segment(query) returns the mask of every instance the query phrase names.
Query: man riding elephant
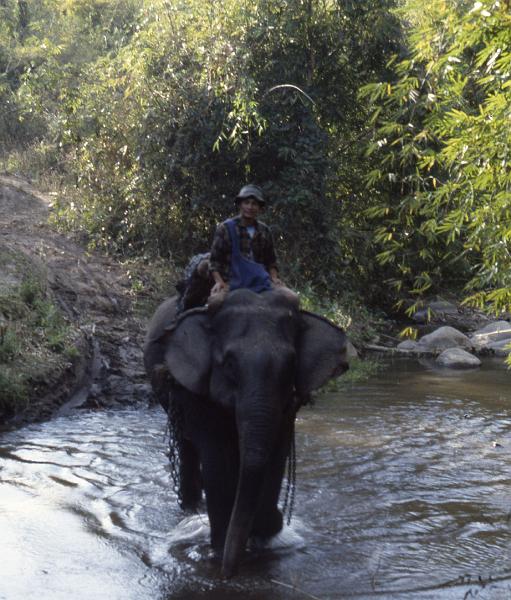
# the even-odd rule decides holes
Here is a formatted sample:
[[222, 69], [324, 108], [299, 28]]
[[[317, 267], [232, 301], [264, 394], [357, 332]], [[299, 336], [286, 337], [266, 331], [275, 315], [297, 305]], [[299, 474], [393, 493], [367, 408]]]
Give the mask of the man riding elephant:
[[[171, 472], [179, 502], [183, 509], [197, 510], [204, 491], [211, 530], [211, 545], [223, 558], [223, 573], [227, 576], [234, 574], [250, 535], [265, 540], [277, 534], [283, 527], [283, 514], [278, 503], [287, 461], [291, 470], [294, 457], [294, 424], [297, 411], [310, 398], [310, 392], [347, 369], [345, 333], [322, 317], [299, 309], [298, 296], [280, 282], [270, 229], [257, 219], [265, 203], [259, 187], [248, 185], [242, 188], [236, 199], [239, 215], [218, 225], [209, 259], [204, 254], [195, 258], [187, 271], [181, 298], [169, 298], [158, 307], [149, 325], [144, 348], [144, 362], [156, 396], [169, 415]], [[213, 278], [215, 284], [205, 306], [201, 306]], [[197, 284], [196, 292], [186, 288]]]
[[210, 272], [214, 281], [210, 297], [216, 301], [223, 299], [228, 292], [237, 289], [249, 289], [257, 293], [274, 289], [287, 294], [289, 298], [297, 302], [297, 296], [280, 282], [272, 234], [268, 226], [257, 219], [265, 206], [264, 195], [258, 186], [250, 184], [241, 188], [235, 200], [239, 213], [236, 217], [226, 220], [217, 227], [210, 254]]
[[298, 296], [280, 281], [272, 234], [268, 226], [257, 219], [266, 204], [261, 189], [251, 183], [241, 189], [235, 200], [239, 213], [236, 217], [229, 219], [218, 225], [212, 245], [211, 252], [194, 256], [186, 268], [183, 279], [176, 286], [179, 293], [178, 313], [207, 303], [220, 304], [228, 292], [237, 289], [249, 289], [258, 293], [269, 290], [277, 291], [287, 296], [289, 300], [298, 303]]

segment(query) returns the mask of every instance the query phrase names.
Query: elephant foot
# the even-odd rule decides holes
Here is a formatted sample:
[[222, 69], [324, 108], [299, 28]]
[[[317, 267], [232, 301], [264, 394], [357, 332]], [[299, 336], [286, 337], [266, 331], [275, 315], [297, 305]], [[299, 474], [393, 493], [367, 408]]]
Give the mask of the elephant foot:
[[185, 494], [183, 494], [181, 503], [180, 504], [182, 510], [193, 514], [201, 512], [201, 508], [202, 498], [201, 496], [188, 496]]
[[212, 551], [214, 555], [216, 555], [221, 559], [223, 556], [224, 549], [226, 537], [226, 531], [219, 531], [221, 532], [214, 531], [212, 526], [211, 533], [211, 539], [210, 537]]
[[215, 550], [214, 548], [210, 548], [208, 553], [207, 556], [208, 561], [213, 565], [218, 568], [220, 568], [222, 563], [223, 557], [223, 551]]
[[197, 512], [202, 500], [202, 483], [199, 470], [194, 462], [189, 463], [182, 463], [180, 477], [180, 490], [181, 502], [180, 504], [182, 509]]
[[276, 508], [268, 512], [262, 514], [258, 514], [255, 518], [251, 532], [251, 536], [258, 538], [267, 539], [273, 537], [281, 531], [283, 527], [283, 516], [281, 512], [278, 508]]

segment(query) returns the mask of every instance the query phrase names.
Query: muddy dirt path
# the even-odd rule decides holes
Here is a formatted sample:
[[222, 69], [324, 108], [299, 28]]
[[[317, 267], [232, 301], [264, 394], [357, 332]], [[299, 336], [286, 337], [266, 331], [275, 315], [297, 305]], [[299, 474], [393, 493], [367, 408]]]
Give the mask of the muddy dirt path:
[[150, 389], [143, 369], [142, 350], [145, 322], [134, 314], [131, 286], [126, 269], [110, 258], [97, 253], [88, 252], [79, 242], [57, 232], [48, 225], [48, 218], [52, 209], [51, 197], [38, 192], [28, 182], [13, 176], [0, 175], [0, 243], [24, 254], [29, 260], [42, 266], [47, 275], [47, 284], [52, 296], [69, 321], [79, 328], [82, 334], [80, 349], [82, 360], [56, 387], [52, 381], [52, 388], [23, 415], [23, 423], [47, 418], [63, 405], [62, 411], [78, 406], [99, 407], [150, 401]]

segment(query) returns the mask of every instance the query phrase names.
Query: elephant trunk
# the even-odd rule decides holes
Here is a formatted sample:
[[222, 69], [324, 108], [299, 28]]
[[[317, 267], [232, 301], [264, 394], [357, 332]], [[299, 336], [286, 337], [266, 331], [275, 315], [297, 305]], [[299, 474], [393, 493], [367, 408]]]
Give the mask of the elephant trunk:
[[224, 576], [228, 578], [235, 574], [237, 569], [240, 557], [245, 548], [249, 536], [256, 511], [260, 492], [264, 478], [264, 471], [260, 470], [256, 471], [252, 469], [245, 469], [240, 475], [235, 503], [231, 517], [226, 539], [223, 557], [222, 572]]
[[264, 483], [271, 452], [273, 448], [279, 420], [274, 410], [269, 409], [266, 413], [250, 418], [245, 415], [245, 419], [238, 425], [240, 436], [240, 469], [236, 497], [227, 533], [223, 558], [222, 572], [225, 577], [231, 577], [236, 571], [240, 557], [248, 540]]

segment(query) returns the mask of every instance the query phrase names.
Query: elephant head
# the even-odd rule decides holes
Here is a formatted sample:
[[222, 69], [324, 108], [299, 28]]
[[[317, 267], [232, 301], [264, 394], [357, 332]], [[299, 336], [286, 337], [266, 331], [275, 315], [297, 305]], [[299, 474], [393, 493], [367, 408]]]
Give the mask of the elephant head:
[[[223, 573], [231, 575], [247, 542], [258, 507], [260, 492], [268, 477], [268, 464], [280, 442], [286, 423], [293, 423], [297, 408], [295, 399], [305, 396], [348, 368], [346, 356], [346, 337], [343, 331], [319, 316], [300, 310], [282, 295], [272, 292], [257, 294], [247, 290], [238, 290], [229, 294], [218, 310], [196, 309], [183, 314], [165, 334], [165, 361], [172, 376], [179, 384], [195, 395], [205, 398], [233, 417], [238, 435], [240, 467], [236, 495], [225, 540], [223, 555]], [[275, 499], [276, 506], [283, 472], [283, 466]], [[283, 452], [284, 462], [289, 446]]]

